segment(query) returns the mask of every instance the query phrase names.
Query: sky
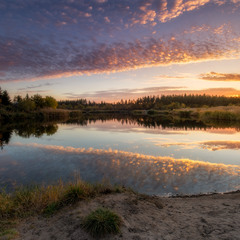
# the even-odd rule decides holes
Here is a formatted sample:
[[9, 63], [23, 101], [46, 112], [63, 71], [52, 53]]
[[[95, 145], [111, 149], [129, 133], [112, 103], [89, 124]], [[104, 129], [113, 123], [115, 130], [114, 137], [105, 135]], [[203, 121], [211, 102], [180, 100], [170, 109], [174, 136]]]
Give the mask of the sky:
[[0, 0], [0, 87], [9, 91], [11, 97], [18, 95], [30, 95], [39, 94], [43, 96], [53, 96], [58, 100], [86, 98], [89, 100], [113, 102], [122, 99], [132, 99], [147, 95], [178, 94], [203, 94], [233, 96], [240, 96], [240, 0], [20, 0]]

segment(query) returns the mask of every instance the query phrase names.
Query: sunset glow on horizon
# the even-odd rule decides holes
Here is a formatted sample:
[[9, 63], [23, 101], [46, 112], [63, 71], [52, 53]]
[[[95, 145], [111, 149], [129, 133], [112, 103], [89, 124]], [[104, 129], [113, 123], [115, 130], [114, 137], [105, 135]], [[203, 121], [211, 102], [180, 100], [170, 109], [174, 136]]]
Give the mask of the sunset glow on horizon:
[[52, 96], [59, 100], [73, 100], [84, 98], [98, 102], [102, 101], [113, 102], [122, 99], [135, 99], [139, 97], [150, 95], [187, 94], [201, 94], [235, 96], [240, 96], [240, 0], [90, 0], [53, 0], [49, 1], [45, 0], [0, 1], [0, 87], [9, 91], [11, 97], [16, 95], [37, 94]]

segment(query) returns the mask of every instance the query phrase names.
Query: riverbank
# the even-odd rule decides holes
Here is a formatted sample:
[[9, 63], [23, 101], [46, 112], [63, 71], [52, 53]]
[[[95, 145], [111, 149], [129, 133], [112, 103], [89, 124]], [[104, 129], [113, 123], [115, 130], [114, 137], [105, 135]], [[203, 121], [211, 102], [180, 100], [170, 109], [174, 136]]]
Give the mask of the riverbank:
[[27, 240], [34, 239], [45, 240], [50, 239], [73, 240], [94, 239], [82, 229], [81, 224], [82, 219], [88, 214], [99, 207], [107, 208], [112, 210], [120, 216], [122, 220], [121, 232], [114, 236], [108, 236], [102, 239], [145, 239], [207, 239], [239, 239], [240, 233], [240, 192], [223, 194], [201, 195], [189, 197], [176, 197], [172, 198], [149, 196], [138, 194], [130, 191], [126, 191], [121, 193], [115, 193], [105, 194], [86, 201], [81, 201], [71, 206], [67, 206], [52, 216], [47, 218], [40, 215], [24, 219], [16, 225], [16, 240]]
[[77, 110], [54, 109], [47, 108], [35, 111], [30, 111], [26, 112], [22, 111], [17, 111], [11, 108], [0, 108], [0, 121], [5, 122], [15, 122], [20, 120], [24, 120], [45, 121], [51, 121], [56, 120], [65, 121], [69, 119], [70, 118], [76, 118], [82, 115], [82, 112]]
[[207, 124], [218, 121], [223, 121], [238, 122], [240, 119], [240, 106], [219, 106], [217, 107], [188, 108], [173, 109], [163, 110], [152, 109], [138, 110], [103, 110], [93, 109], [77, 110], [57, 109], [45, 108], [35, 111], [30, 111], [26, 112], [22, 111], [17, 111], [13, 108], [9, 107], [0, 108], [0, 121], [11, 122], [22, 120], [49, 121], [57, 120], [62, 121], [66, 121], [70, 119], [79, 119], [89, 117], [95, 118], [98, 116], [105, 118], [109, 115], [118, 115], [127, 116], [135, 118], [144, 117], [149, 117], [153, 119], [157, 118], [168, 121], [191, 120], [197, 121], [201, 121]]

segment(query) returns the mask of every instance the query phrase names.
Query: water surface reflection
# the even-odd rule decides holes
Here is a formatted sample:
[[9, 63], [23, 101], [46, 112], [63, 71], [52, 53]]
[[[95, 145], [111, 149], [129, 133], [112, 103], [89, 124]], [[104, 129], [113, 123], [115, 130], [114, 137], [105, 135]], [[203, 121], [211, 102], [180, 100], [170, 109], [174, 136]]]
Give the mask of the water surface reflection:
[[194, 194], [202, 192], [223, 192], [233, 190], [238, 190], [240, 182], [239, 183], [240, 166], [208, 163], [208, 162], [195, 161], [188, 159], [176, 159], [169, 157], [157, 157], [114, 150], [75, 148], [71, 147], [53, 146], [37, 144], [23, 144], [19, 143], [11, 146], [11, 154], [8, 154], [5, 160], [1, 160], [1, 176], [0, 180], [2, 184], [12, 184], [21, 182], [23, 184], [30, 182], [34, 179], [35, 182], [53, 182], [60, 178], [66, 181], [73, 176], [73, 172], [77, 172], [83, 179], [92, 182], [100, 181], [106, 179], [112, 182], [132, 187], [143, 193], [164, 195], [169, 194]]
[[28, 122], [20, 124], [9, 124], [0, 126], [0, 142], [2, 150], [0, 154], [0, 186], [9, 189], [21, 184], [26, 185], [32, 183], [53, 183], [61, 179], [65, 181], [71, 180], [75, 172], [79, 173], [84, 180], [92, 182], [100, 181], [105, 178], [113, 183], [124, 184], [144, 193], [161, 195], [172, 194], [193, 194], [211, 192], [224, 192], [240, 189], [240, 161], [239, 157], [240, 145], [240, 134], [238, 126], [230, 127], [228, 123], [225, 127], [215, 127], [196, 121], [170, 120], [165, 118], [135, 117], [113, 117], [105, 115], [99, 117], [95, 115], [61, 123], [40, 123]]

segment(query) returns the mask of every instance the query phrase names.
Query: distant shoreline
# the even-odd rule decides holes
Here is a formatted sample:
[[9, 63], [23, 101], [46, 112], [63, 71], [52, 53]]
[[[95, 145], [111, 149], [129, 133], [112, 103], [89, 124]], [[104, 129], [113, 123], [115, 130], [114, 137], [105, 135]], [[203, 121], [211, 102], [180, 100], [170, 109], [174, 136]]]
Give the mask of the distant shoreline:
[[53, 109], [49, 108], [43, 109], [36, 111], [28, 112], [14, 111], [10, 109], [0, 109], [0, 121], [8, 120], [9, 121], [15, 121], [20, 119], [49, 120], [60, 120], [76, 118], [91, 114], [95, 115], [100, 114], [116, 114], [129, 115], [138, 117], [142, 116], [146, 116], [154, 118], [160, 117], [161, 118], [193, 120], [201, 120], [207, 122], [213, 120], [226, 121], [230, 121], [234, 122], [240, 120], [240, 106], [218, 106], [220, 107], [196, 108], [184, 108], [168, 110], [158, 110], [154, 109], [138, 110], [99, 110], [95, 109], [91, 110], [84, 109], [84, 110]]

